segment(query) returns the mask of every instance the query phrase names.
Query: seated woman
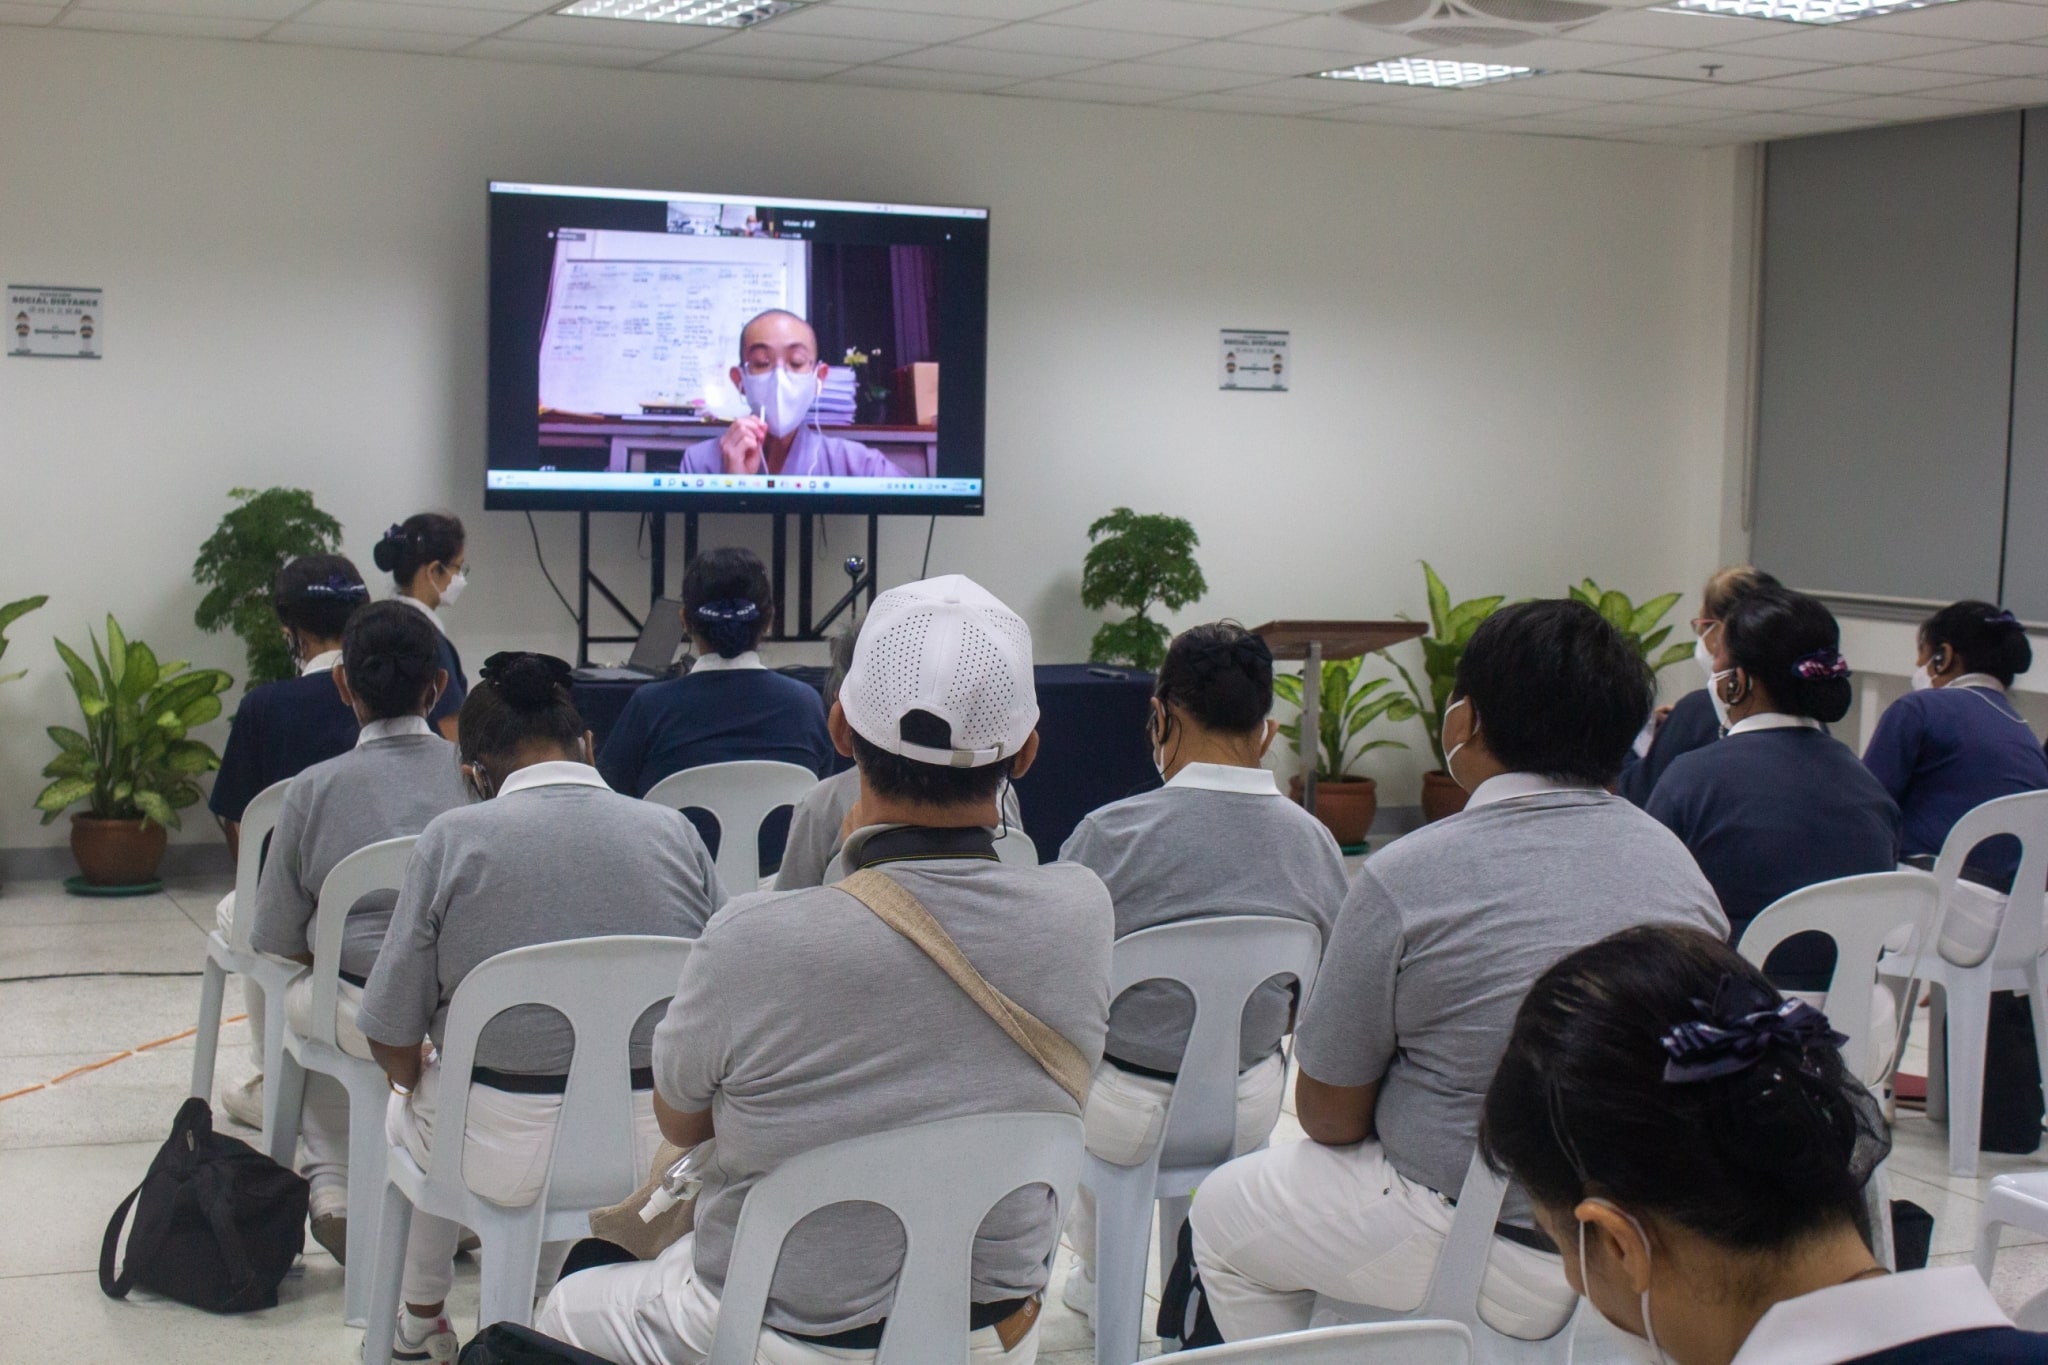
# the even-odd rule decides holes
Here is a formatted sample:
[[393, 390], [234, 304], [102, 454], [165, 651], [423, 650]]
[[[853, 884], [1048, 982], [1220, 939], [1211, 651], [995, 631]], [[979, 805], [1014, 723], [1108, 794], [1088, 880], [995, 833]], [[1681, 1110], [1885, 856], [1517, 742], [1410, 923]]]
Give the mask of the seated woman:
[[1488, 1163], [1528, 1192], [1538, 1221], [1561, 1249], [1566, 1279], [1609, 1321], [1676, 1365], [2037, 1365], [2048, 1360], [2048, 1337], [2017, 1331], [1968, 1265], [1888, 1275], [1867, 1249], [1864, 1184], [1890, 1145], [1881, 1114], [1866, 1088], [1845, 1071], [1825, 1017], [1803, 1004], [1785, 1001], [1756, 970], [1721, 943], [1698, 931], [1648, 926], [1623, 931], [1563, 958], [1538, 980], [1524, 1001], [1487, 1096], [1480, 1142]]
[[[425, 718], [446, 686], [437, 633], [421, 615], [395, 602], [366, 605], [351, 618], [342, 636], [342, 657], [333, 670], [334, 686], [362, 726], [353, 750], [308, 768], [291, 780], [258, 883], [251, 941], [256, 950], [311, 964], [314, 915], [321, 887], [334, 867], [346, 856], [381, 840], [417, 834], [437, 815], [468, 803], [454, 746], [433, 734]], [[311, 1071], [305, 1077], [301, 1132], [305, 1152], [300, 1170], [311, 1182], [310, 1214], [313, 1237], [340, 1261], [345, 1260], [348, 1159], [347, 1094], [339, 1080]], [[396, 893], [368, 896], [348, 911], [341, 956], [334, 1036], [344, 1051], [369, 1060], [370, 1049], [356, 1024], [357, 1005], [390, 921]], [[301, 975], [287, 993], [287, 1013], [301, 1034], [310, 1029], [311, 978]]]
[[420, 512], [389, 528], [372, 552], [375, 566], [393, 575], [399, 601], [420, 612], [436, 629], [440, 643], [440, 664], [450, 678], [428, 719], [431, 725], [448, 740], [455, 740], [457, 719], [469, 687], [459, 655], [438, 614], [441, 606], [454, 606], [467, 585], [466, 536], [462, 522], [452, 515]]
[[[296, 677], [251, 686], [237, 706], [208, 803], [226, 835], [231, 856], [238, 856], [241, 820], [250, 801], [269, 787], [353, 747], [359, 727], [355, 713], [334, 685], [331, 671], [341, 656], [341, 636], [350, 617], [369, 600], [369, 593], [353, 563], [339, 555], [308, 555], [292, 560], [277, 574], [271, 600], [297, 671]], [[250, 1127], [262, 1127], [262, 1040], [266, 1017], [261, 993], [250, 991], [246, 1008], [258, 1070], [241, 1085], [223, 1085], [220, 1104], [232, 1118]], [[217, 904], [217, 926], [224, 937], [229, 934], [236, 909], [232, 890]]]
[[[1649, 800], [1647, 811], [1681, 838], [1713, 885], [1738, 944], [1751, 919], [1789, 892], [1829, 879], [1891, 870], [1897, 865], [1899, 813], [1891, 798], [1850, 751], [1822, 728], [1846, 714], [1851, 698], [1848, 665], [1838, 651], [1839, 629], [1828, 608], [1809, 596], [1781, 588], [1758, 588], [1740, 597], [1728, 609], [1716, 634], [1710, 696], [1728, 732], [1722, 741], [1679, 757], [1669, 767]], [[1769, 970], [1782, 989], [1826, 990], [1833, 969], [1834, 947], [1822, 935], [1798, 935], [1772, 952]]]
[[[488, 659], [460, 714], [461, 771], [480, 802], [434, 818], [419, 838], [388, 930], [357, 1008], [357, 1024], [401, 1099], [389, 1109], [387, 1134], [423, 1165], [429, 1160], [440, 1074], [423, 1056], [422, 1041], [445, 1027], [449, 1001], [468, 972], [499, 953], [534, 944], [615, 934], [658, 934], [694, 938], [724, 899], [709, 852], [680, 813], [610, 792], [589, 761], [589, 735], [569, 698], [570, 666], [550, 656], [507, 652]], [[471, 1076], [464, 1177], [476, 1193], [505, 1205], [531, 1204], [542, 1189], [574, 1042], [563, 1019], [506, 1015], [485, 1027]], [[458, 1342], [441, 1310], [452, 1280], [457, 1224], [416, 1212], [405, 1259], [397, 1359], [451, 1361]], [[650, 1165], [658, 1142], [649, 1089], [636, 1097], [640, 1158]], [[634, 1068], [649, 1067], [657, 1007], [635, 1029]], [[542, 1279], [552, 1279], [566, 1246], [543, 1257]]]
[[[1223, 915], [1264, 915], [1306, 921], [1326, 937], [1349, 888], [1341, 851], [1326, 827], [1283, 794], [1262, 761], [1278, 730], [1270, 712], [1274, 663], [1264, 641], [1231, 621], [1193, 627], [1173, 640], [1157, 674], [1148, 730], [1165, 786], [1104, 806], [1085, 817], [1061, 850], [1061, 860], [1085, 865], [1103, 879], [1114, 903], [1116, 936], [1179, 921]], [[1083, 1112], [1089, 1151], [1113, 1165], [1136, 1165], [1158, 1145], [1195, 1011], [1184, 987], [1149, 981], [1122, 994], [1112, 1004], [1107, 1047]], [[1285, 1087], [1285, 1063], [1279, 1047], [1295, 1012], [1294, 982], [1276, 977], [1248, 1000], [1240, 1034], [1237, 1146], [1248, 1152], [1264, 1141], [1277, 1122]], [[1067, 1229], [1078, 1259], [1062, 1294], [1069, 1307], [1093, 1315], [1096, 1211], [1091, 1193], [1080, 1190]]]
[[[1685, 694], [1676, 704], [1657, 711], [1647, 751], [1631, 761], [1617, 781], [1616, 792], [1639, 806], [1645, 806], [1660, 777], [1676, 758], [1715, 741], [1721, 734], [1721, 723], [1706, 687]], [[1723, 616], [1736, 597], [1754, 588], [1781, 586], [1773, 576], [1746, 565], [1724, 568], [1708, 580], [1702, 595], [1701, 614], [1690, 623], [1696, 637], [1693, 657], [1708, 678], [1715, 669], [1713, 650]]]
[[617, 791], [641, 796], [673, 772], [703, 765], [737, 760], [774, 760], [799, 765], [823, 776], [831, 771], [834, 751], [819, 694], [809, 685], [765, 668], [756, 647], [773, 619], [773, 595], [766, 569], [756, 556], [743, 548], [724, 548], [701, 553], [687, 569], [683, 584], [683, 616], [696, 658], [686, 676], [643, 686], [631, 698], [605, 743], [597, 767]]

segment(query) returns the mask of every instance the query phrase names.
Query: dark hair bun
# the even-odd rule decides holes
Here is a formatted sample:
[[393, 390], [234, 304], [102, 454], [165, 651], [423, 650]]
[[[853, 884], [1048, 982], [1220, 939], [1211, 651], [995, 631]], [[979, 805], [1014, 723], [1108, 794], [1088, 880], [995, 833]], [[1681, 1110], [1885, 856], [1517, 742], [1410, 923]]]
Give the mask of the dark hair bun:
[[1825, 605], [1807, 594], [1781, 588], [1756, 588], [1733, 601], [1722, 617], [1723, 637], [1730, 660], [1759, 682], [1783, 711], [1828, 723], [1839, 721], [1847, 712], [1854, 697], [1848, 669], [1839, 652], [1840, 627]]
[[373, 550], [373, 562], [379, 569], [392, 574], [401, 587], [409, 585], [420, 570], [430, 564], [451, 562], [461, 553], [467, 535], [459, 518], [439, 513], [419, 513], [389, 527]]
[[1173, 638], [1155, 681], [1155, 696], [1178, 706], [1206, 729], [1230, 733], [1244, 733], [1258, 726], [1270, 712], [1273, 694], [1273, 655], [1262, 637], [1229, 620], [1192, 627]]
[[403, 527], [394, 524], [386, 532], [373, 549], [373, 562], [378, 569], [387, 573], [395, 571], [406, 542], [406, 537]]
[[523, 713], [536, 713], [569, 703], [572, 669], [566, 661], [550, 655], [526, 652], [502, 652], [487, 659], [480, 672], [482, 679], [492, 685], [512, 710]]
[[1988, 674], [2006, 685], [2032, 667], [2032, 649], [2025, 628], [2011, 612], [1985, 601], [1965, 600], [1939, 610], [1921, 626], [1921, 640], [1932, 649], [1949, 648], [1963, 661], [1965, 671]]

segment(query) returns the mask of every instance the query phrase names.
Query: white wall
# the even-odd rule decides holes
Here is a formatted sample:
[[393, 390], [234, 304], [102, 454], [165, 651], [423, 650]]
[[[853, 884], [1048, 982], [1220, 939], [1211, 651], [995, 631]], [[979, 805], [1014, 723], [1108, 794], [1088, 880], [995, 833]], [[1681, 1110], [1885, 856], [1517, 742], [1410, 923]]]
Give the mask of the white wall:
[[[108, 609], [165, 651], [239, 669], [235, 642], [195, 634], [190, 561], [236, 485], [302, 484], [343, 521], [360, 565], [384, 524], [426, 506], [467, 517], [476, 582], [450, 621], [470, 661], [515, 642], [568, 652], [572, 627], [536, 572], [522, 517], [482, 514], [486, 180], [500, 178], [988, 204], [993, 209], [989, 517], [938, 525], [932, 568], [972, 573], [1028, 615], [1044, 661], [1080, 659], [1096, 619], [1075, 598], [1087, 522], [1119, 503], [1191, 517], [1212, 591], [1186, 618], [1378, 615], [1423, 609], [1417, 558], [1430, 557], [1459, 595], [1555, 593], [1584, 573], [1639, 595], [1695, 585], [1721, 556], [1732, 283], [1738, 154], [927, 94], [10, 28], [0, 30], [0, 266], [9, 281], [105, 286], [104, 362], [0, 361], [0, 457], [6, 471], [0, 600], [46, 590], [52, 605], [20, 626], [6, 664], [36, 671], [0, 694], [0, 848], [53, 841], [28, 812], [49, 724], [69, 710], [47, 637], [77, 638]], [[1218, 394], [1214, 331], [1224, 325], [1293, 329], [1292, 394]], [[640, 592], [631, 517], [598, 519], [609, 577]], [[884, 581], [913, 574], [926, 527], [904, 519], [885, 526]], [[573, 569], [573, 517], [540, 518], [557, 578]], [[1391, 805], [1413, 801], [1413, 759], [1378, 764]], [[707, 537], [765, 540], [765, 522], [711, 520]], [[859, 523], [834, 519], [833, 558], [856, 544]]]

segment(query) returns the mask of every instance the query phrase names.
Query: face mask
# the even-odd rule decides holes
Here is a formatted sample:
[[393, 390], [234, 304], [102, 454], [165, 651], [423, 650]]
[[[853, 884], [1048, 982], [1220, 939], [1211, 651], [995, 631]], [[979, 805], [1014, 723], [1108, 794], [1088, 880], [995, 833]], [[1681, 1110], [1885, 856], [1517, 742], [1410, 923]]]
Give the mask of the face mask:
[[1723, 699], [1719, 686], [1720, 680], [1734, 675], [1734, 668], [1718, 672], [1710, 672], [1708, 689], [1711, 703], [1721, 728], [1726, 729], [1732, 724], [1729, 709], [1729, 703]]
[[[1643, 1320], [1645, 1337], [1660, 1365], [1668, 1365], [1668, 1360], [1657, 1341], [1651, 1314], [1647, 1281], [1640, 1298], [1640, 1312]], [[1586, 1257], [1586, 1221], [1580, 1221], [1578, 1225], [1578, 1253], [1580, 1264], [1582, 1286], [1590, 1286]], [[1640, 1223], [1631, 1215], [1604, 1200], [1598, 1201], [1626, 1219], [1642, 1240], [1646, 1258], [1651, 1256], [1650, 1241]], [[1592, 1304], [1590, 1293], [1584, 1293], [1587, 1303]], [[1619, 1324], [1611, 1324], [1623, 1331], [1628, 1331]], [[1594, 1304], [1595, 1311], [1599, 1312], [1598, 1304]]]
[[809, 413], [818, 395], [819, 381], [815, 373], [795, 374], [780, 365], [771, 371], [762, 373], [742, 372], [742, 390], [751, 408], [764, 420], [773, 436], [783, 438], [795, 432]]
[[1916, 665], [1911, 677], [1911, 687], [1912, 691], [1930, 690], [1935, 686], [1927, 664]]
[[1151, 756], [1156, 770], [1163, 782], [1165, 776], [1164, 747], [1167, 725], [1163, 712], [1155, 712], [1149, 728], [1156, 741], [1151, 745]]
[[[1469, 739], [1451, 747], [1445, 754], [1445, 771], [1455, 783], [1459, 781], [1452, 766], [1455, 756], [1469, 743]], [[1446, 723], [1453, 712], [1469, 703], [1461, 698], [1445, 710], [1444, 719]], [[1474, 733], [1478, 732], [1475, 724]], [[1459, 782], [1461, 788], [1463, 784]]]
[[1698, 666], [1711, 678], [1714, 673], [1714, 657], [1703, 635], [1696, 638], [1693, 657]]
[[463, 572], [451, 575], [448, 583], [440, 591], [441, 605], [455, 605], [467, 584], [467, 570]]
[[494, 793], [486, 770], [480, 762], [473, 762], [461, 768], [463, 779], [473, 798], [478, 801], [485, 801], [491, 799]]

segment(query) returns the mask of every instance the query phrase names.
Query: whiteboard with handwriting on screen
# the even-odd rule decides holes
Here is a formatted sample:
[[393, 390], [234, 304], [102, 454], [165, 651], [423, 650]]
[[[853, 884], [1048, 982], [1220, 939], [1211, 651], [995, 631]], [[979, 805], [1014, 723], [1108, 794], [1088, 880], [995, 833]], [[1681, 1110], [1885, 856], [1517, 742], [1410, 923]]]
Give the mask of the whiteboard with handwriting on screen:
[[767, 308], [807, 314], [809, 253], [806, 241], [585, 229], [559, 229], [539, 361], [539, 404], [543, 411], [601, 416], [630, 416], [681, 409], [705, 398], [706, 381], [738, 363], [739, 334], [746, 321]]

